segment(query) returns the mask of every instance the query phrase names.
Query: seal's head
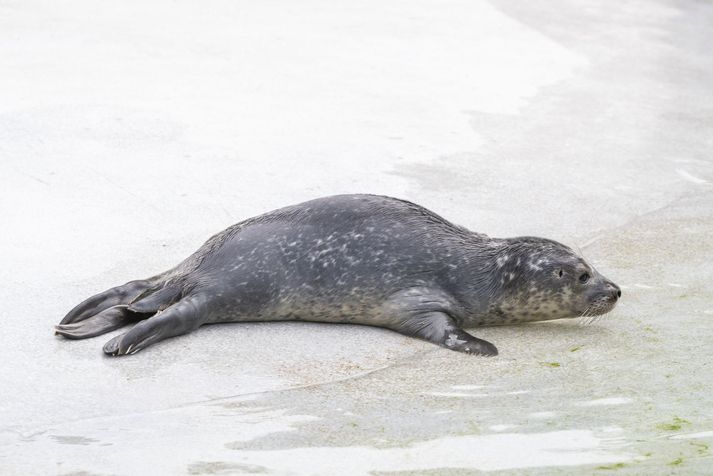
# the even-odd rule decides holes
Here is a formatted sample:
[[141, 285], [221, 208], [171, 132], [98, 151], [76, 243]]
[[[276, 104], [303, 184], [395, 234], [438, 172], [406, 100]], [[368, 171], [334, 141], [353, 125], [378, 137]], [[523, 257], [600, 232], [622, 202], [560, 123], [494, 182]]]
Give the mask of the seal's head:
[[501, 313], [510, 321], [534, 321], [576, 317], [602, 315], [612, 310], [621, 296], [620, 288], [602, 275], [569, 247], [555, 241], [536, 237], [521, 237], [504, 240], [508, 243], [496, 259], [496, 274], [499, 278], [503, 297], [498, 306]]

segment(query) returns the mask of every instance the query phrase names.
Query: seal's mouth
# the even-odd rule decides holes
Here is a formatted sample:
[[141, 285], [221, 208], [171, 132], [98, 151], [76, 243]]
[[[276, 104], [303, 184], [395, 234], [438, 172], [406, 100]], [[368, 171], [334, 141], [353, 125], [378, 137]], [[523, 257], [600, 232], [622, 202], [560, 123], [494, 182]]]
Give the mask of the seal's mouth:
[[597, 316], [605, 314], [613, 310], [616, 305], [616, 301], [604, 301], [598, 300], [587, 308], [584, 314], [590, 316]]
[[593, 294], [586, 308], [579, 317], [583, 319], [581, 323], [590, 324], [595, 321], [597, 317], [608, 313], [613, 310], [621, 296], [621, 291], [619, 287], [612, 282], [607, 280], [600, 286], [596, 288], [595, 294]]
[[589, 305], [580, 316], [581, 321], [580, 322], [585, 325], [591, 324], [597, 321], [602, 316], [608, 313], [614, 309], [618, 300], [618, 296], [601, 296], [591, 301]]

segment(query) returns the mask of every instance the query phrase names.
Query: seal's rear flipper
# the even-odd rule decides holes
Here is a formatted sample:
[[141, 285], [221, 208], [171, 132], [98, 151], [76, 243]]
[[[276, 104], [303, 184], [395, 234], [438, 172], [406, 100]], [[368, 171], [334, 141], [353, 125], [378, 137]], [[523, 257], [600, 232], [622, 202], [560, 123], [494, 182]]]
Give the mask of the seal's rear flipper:
[[60, 325], [64, 325], [78, 322], [87, 319], [100, 313], [114, 306], [127, 304], [143, 292], [154, 284], [148, 280], [136, 280], [110, 289], [95, 295], [87, 299], [75, 307], [61, 320]]
[[183, 290], [181, 286], [176, 284], [169, 285], [164, 287], [163, 284], [161, 286], [147, 289], [128, 304], [128, 310], [139, 313], [154, 313], [167, 308], [176, 302], [180, 300]]
[[128, 310], [126, 305], [117, 305], [86, 319], [74, 323], [55, 325], [55, 334], [63, 336], [70, 339], [81, 339], [93, 337], [106, 333], [119, 328], [136, 321], [140, 317], [136, 314]]
[[209, 318], [207, 307], [208, 300], [205, 295], [195, 294], [186, 297], [150, 318], [139, 323], [128, 332], [112, 339], [104, 345], [103, 350], [108, 355], [117, 356], [135, 353], [144, 348], [154, 343], [164, 339], [188, 333], [196, 329]]

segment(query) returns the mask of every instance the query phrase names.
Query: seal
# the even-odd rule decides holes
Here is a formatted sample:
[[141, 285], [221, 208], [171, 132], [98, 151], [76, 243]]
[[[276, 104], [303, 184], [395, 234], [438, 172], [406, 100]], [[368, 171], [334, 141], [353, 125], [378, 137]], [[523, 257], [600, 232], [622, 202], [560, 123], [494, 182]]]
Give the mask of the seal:
[[70, 311], [56, 328], [56, 333], [71, 339], [90, 338], [136, 322], [129, 331], [108, 341], [102, 350], [112, 356], [133, 354], [161, 340], [190, 332], [207, 323], [297, 320], [377, 326], [422, 339], [459, 352], [489, 356], [499, 353], [494, 345], [462, 330], [470, 327], [600, 315], [613, 309], [622, 291], [568, 247], [553, 240], [533, 237], [494, 238], [467, 230], [414, 203], [390, 197], [373, 195], [339, 195], [317, 199], [280, 209], [240, 222], [211, 237], [204, 245], [175, 268], [151, 278], [132, 281], [89, 298]]

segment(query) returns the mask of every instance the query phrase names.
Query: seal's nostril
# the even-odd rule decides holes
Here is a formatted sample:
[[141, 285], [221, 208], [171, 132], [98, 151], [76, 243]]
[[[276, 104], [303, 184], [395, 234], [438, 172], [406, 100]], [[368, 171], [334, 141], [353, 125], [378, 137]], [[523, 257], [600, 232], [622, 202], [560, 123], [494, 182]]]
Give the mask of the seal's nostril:
[[619, 287], [620, 286], [618, 286], [612, 282], [608, 281], [608, 285], [611, 292], [611, 295], [614, 300], [616, 300], [621, 297], [621, 291]]

